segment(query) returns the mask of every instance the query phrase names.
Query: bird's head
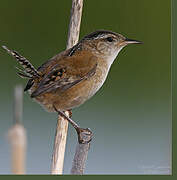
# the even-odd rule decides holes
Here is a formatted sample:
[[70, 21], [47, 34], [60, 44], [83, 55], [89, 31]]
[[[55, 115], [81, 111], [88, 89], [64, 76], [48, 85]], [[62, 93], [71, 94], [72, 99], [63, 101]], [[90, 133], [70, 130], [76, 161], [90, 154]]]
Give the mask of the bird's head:
[[112, 63], [122, 48], [128, 45], [129, 44], [141, 44], [142, 42], [136, 40], [130, 39], [127, 38], [120, 34], [110, 31], [103, 30], [99, 30], [86, 35], [81, 41], [82, 45], [83, 44], [96, 55], [107, 59], [112, 65]]

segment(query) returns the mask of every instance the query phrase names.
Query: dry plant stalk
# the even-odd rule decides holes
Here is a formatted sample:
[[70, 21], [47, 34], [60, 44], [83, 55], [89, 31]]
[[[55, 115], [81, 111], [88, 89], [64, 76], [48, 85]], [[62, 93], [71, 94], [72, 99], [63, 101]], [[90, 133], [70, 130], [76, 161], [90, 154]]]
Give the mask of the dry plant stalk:
[[15, 87], [14, 100], [14, 125], [9, 129], [8, 134], [8, 138], [11, 148], [11, 153], [12, 173], [15, 174], [24, 174], [25, 172], [25, 168], [26, 150], [26, 131], [24, 127], [21, 122], [22, 122], [22, 118], [23, 100], [23, 91], [22, 86], [17, 86]]
[[71, 173], [72, 174], [78, 174], [80, 175], [84, 173], [85, 164], [86, 162], [88, 153], [89, 147], [90, 144], [88, 143], [84, 144], [80, 144], [78, 143], [76, 147], [76, 150], [72, 166]]
[[76, 174], [80, 175], [84, 173], [85, 166], [87, 158], [88, 152], [90, 147], [90, 143], [92, 139], [93, 134], [92, 133], [89, 129], [83, 129], [82, 133], [80, 134], [80, 138], [86, 143], [79, 143], [79, 142], [78, 140], [78, 145], [77, 143], [75, 154], [72, 165], [71, 174]]
[[[63, 168], [65, 149], [67, 136], [68, 126], [68, 122], [64, 117], [60, 116], [58, 116], [58, 120], [56, 130], [54, 145], [54, 148], [52, 158], [52, 162], [51, 173], [54, 174], [62, 174], [63, 172]], [[81, 18], [82, 14], [83, 0], [72, 0], [72, 4], [70, 21], [68, 34], [67, 49], [71, 48], [73, 46], [78, 42], [80, 29]], [[64, 113], [68, 116], [69, 116], [69, 112], [67, 111]]]

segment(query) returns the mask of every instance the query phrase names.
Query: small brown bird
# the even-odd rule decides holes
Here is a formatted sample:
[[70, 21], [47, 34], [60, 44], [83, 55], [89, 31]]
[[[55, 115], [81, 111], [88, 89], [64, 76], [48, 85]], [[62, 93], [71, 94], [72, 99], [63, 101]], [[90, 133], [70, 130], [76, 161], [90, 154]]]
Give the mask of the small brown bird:
[[140, 41], [128, 39], [120, 34], [114, 32], [102, 30], [99, 30], [86, 36], [79, 42], [73, 47], [58, 54], [46, 62], [36, 70], [28, 60], [15, 51], [10, 50], [5, 46], [2, 47], [10, 54], [16, 58], [19, 63], [23, 66], [24, 70], [17, 73], [22, 77], [29, 78], [29, 80], [24, 91], [29, 91], [31, 97], [41, 104], [45, 109], [51, 112], [70, 110], [82, 104], [95, 94], [101, 87], [105, 81], [111, 66], [113, 62], [122, 48], [129, 44], [137, 43], [141, 43]]

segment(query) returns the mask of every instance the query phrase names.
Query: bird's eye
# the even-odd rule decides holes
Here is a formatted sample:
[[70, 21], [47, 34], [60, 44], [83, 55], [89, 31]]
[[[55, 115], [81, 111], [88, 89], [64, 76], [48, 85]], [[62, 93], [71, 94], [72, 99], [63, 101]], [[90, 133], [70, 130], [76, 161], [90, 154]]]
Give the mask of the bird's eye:
[[113, 42], [113, 38], [111, 37], [107, 37], [106, 40], [110, 42]]

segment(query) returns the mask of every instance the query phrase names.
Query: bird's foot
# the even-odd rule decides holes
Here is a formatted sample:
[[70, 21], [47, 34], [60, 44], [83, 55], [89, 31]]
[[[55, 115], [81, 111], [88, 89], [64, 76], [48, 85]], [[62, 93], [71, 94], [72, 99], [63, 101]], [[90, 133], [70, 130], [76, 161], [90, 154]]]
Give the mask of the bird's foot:
[[93, 135], [92, 131], [88, 128], [84, 129], [85, 128], [80, 128], [80, 127], [76, 129], [78, 136], [78, 142], [81, 144], [88, 144], [92, 139]]

